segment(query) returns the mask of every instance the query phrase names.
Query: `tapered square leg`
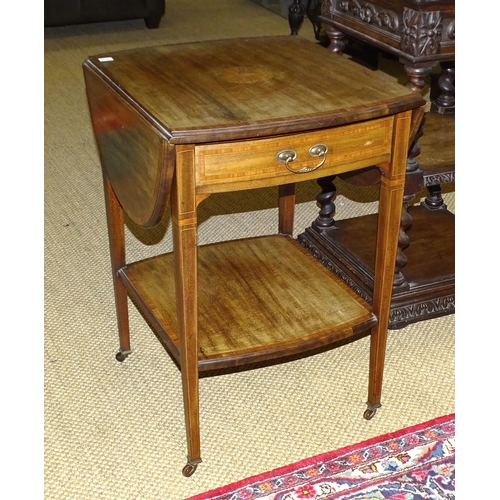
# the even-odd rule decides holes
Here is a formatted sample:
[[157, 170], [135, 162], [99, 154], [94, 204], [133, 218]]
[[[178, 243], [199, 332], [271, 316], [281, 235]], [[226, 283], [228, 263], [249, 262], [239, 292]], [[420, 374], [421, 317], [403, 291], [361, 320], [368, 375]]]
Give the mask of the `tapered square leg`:
[[115, 194], [108, 177], [104, 173], [104, 186], [106, 210], [111, 261], [112, 273], [119, 338], [120, 349], [116, 356], [117, 361], [124, 361], [131, 352], [128, 307], [128, 297], [127, 292], [123, 284], [118, 275], [118, 271], [125, 265], [125, 242], [123, 210]]

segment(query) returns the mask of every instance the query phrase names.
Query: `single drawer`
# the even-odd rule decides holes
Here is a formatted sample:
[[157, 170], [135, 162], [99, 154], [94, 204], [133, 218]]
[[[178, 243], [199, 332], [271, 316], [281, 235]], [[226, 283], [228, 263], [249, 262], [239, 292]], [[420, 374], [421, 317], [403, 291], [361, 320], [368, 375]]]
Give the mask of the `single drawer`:
[[[264, 180], [267, 186], [294, 182], [331, 175], [388, 161], [390, 157], [393, 117], [388, 117], [369, 122], [298, 134], [264, 139], [202, 145], [196, 147], [195, 159], [196, 169], [196, 182], [199, 192], [207, 192], [224, 191], [225, 185], [233, 189], [243, 189], [260, 186], [258, 180]], [[315, 156], [314, 146], [318, 146], [327, 152], [324, 156]], [[296, 158], [286, 163], [284, 159], [293, 153]], [[282, 153], [281, 160], [277, 157]]]

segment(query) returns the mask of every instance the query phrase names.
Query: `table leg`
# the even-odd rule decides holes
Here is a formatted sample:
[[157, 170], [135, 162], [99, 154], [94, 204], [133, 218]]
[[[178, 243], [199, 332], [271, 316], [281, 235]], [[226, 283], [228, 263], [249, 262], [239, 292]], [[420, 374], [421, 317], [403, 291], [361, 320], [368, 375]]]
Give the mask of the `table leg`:
[[118, 276], [118, 271], [125, 266], [125, 246], [124, 223], [123, 211], [115, 194], [108, 177], [104, 172], [103, 176], [105, 199], [107, 221], [111, 260], [113, 282], [119, 337], [120, 349], [116, 356], [117, 361], [124, 361], [131, 352], [128, 307], [128, 297], [127, 292], [122, 282]]
[[[407, 259], [404, 252], [410, 244], [410, 239], [406, 231], [411, 228], [413, 220], [408, 210], [410, 203], [423, 186], [423, 173], [418, 162], [417, 158], [421, 150], [418, 144], [418, 140], [423, 134], [425, 119], [420, 118], [415, 122], [420, 124], [417, 131], [412, 134], [406, 168], [406, 184], [401, 221], [398, 252], [396, 262], [396, 269], [394, 281], [394, 286], [402, 289], [410, 286], [406, 279], [402, 270], [407, 263]], [[432, 66], [418, 67], [414, 67], [408, 64], [404, 64], [405, 71], [409, 78], [406, 86], [413, 91], [423, 94], [427, 84], [426, 80], [429, 76], [431, 72]]]
[[295, 203], [295, 190], [296, 186], [295, 183], [288, 184], [279, 186], [279, 234], [293, 236]]
[[325, 29], [327, 37], [331, 41], [327, 48], [334, 53], [343, 54], [345, 48], [345, 44], [343, 40], [345, 36], [344, 33], [329, 25]]
[[405, 175], [407, 154], [411, 123], [411, 112], [407, 112], [395, 117], [393, 145], [395, 145], [391, 162], [391, 167], [386, 174], [381, 176], [377, 239], [373, 297], [372, 308], [378, 319], [377, 325], [372, 328], [370, 344], [370, 359], [368, 401], [364, 417], [369, 420], [373, 417], [380, 404], [387, 337], [394, 276], [394, 267], [398, 246], [399, 224], [401, 216], [405, 183]]
[[172, 196], [172, 214], [175, 272], [175, 279], [178, 325], [178, 331], [180, 342], [180, 359], [188, 453], [187, 463], [183, 470], [184, 476], [192, 476], [201, 460], [200, 447], [199, 412], [198, 353], [198, 295], [197, 272], [197, 215], [195, 189], [194, 154], [194, 146], [176, 146], [176, 170], [174, 176]]
[[446, 62], [441, 62], [441, 66], [443, 71], [438, 81], [438, 85], [440, 92], [436, 100], [432, 104], [432, 109], [441, 114], [453, 114], [455, 111], [455, 61], [450, 61]]

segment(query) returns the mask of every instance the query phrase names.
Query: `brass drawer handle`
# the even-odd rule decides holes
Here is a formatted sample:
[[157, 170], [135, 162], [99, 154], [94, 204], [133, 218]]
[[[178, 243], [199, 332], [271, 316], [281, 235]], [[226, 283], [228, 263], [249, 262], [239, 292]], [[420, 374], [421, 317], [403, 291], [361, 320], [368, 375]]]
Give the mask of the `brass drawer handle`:
[[299, 169], [292, 169], [289, 164], [294, 161], [297, 157], [296, 151], [292, 150], [284, 150], [277, 154], [277, 160], [280, 162], [285, 163], [286, 168], [290, 171], [294, 173], [304, 173], [311, 172], [317, 169], [323, 165], [326, 160], [326, 155], [328, 151], [328, 147], [323, 144], [316, 144], [309, 149], [309, 153], [311, 157], [315, 157], [317, 158], [322, 157], [321, 161], [318, 165], [310, 167], [303, 167]]

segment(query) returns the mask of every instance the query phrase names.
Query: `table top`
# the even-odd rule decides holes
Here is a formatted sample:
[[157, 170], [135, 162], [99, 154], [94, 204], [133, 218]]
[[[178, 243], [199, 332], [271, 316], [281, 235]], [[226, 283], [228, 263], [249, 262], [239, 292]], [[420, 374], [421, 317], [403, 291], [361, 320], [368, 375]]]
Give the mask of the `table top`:
[[156, 129], [171, 144], [198, 143], [261, 137], [320, 129], [390, 115], [423, 105], [422, 98], [383, 73], [365, 68], [335, 54], [331, 54], [322, 47], [298, 36], [274, 36], [208, 41], [143, 48], [92, 56], [85, 61], [84, 68], [97, 76], [117, 95]]

